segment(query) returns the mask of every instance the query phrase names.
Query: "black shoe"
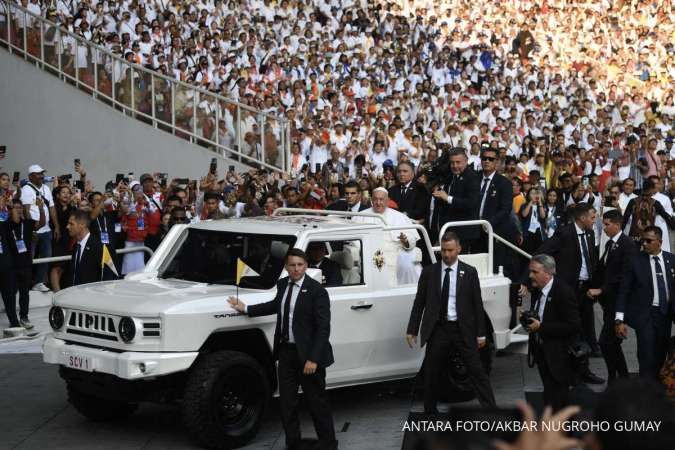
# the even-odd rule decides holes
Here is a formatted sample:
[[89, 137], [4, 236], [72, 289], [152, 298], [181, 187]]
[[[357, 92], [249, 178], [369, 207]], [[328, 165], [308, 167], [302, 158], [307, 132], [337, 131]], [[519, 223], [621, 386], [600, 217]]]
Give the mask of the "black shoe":
[[603, 378], [599, 377], [591, 372], [590, 371], [582, 375], [582, 379], [585, 383], [594, 384], [602, 384], [606, 381]]

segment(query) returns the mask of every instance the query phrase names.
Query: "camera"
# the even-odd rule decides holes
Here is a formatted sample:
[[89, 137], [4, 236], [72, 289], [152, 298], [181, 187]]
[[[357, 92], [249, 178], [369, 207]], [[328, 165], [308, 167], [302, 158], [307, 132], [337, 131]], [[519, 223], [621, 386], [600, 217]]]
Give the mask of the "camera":
[[520, 324], [525, 328], [529, 327], [531, 321], [534, 320], [539, 320], [539, 318], [538, 314], [534, 311], [528, 310], [526, 310], [521, 313], [519, 320]]

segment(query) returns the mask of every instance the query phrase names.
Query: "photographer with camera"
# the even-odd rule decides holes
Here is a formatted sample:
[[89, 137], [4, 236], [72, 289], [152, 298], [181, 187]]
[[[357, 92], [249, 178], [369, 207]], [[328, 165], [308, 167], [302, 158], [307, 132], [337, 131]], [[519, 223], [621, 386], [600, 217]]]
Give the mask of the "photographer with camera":
[[574, 384], [575, 373], [568, 349], [580, 331], [581, 325], [574, 291], [563, 281], [556, 277], [556, 263], [553, 257], [545, 254], [539, 254], [532, 257], [529, 267], [529, 278], [534, 289], [531, 296], [531, 308], [521, 313], [520, 322], [529, 334], [528, 363], [532, 368], [536, 362], [544, 388], [543, 397], [545, 405], [549, 405], [556, 411], [567, 405], [570, 386]]

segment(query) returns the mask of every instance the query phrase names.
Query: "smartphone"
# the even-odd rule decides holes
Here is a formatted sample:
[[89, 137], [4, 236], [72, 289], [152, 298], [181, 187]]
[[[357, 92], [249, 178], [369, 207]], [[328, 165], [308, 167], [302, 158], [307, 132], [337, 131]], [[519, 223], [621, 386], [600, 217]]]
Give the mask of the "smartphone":
[[5, 156], [6, 155], [6, 151], [7, 149], [5, 145], [1, 145], [3, 146], [0, 146], [0, 154], [1, 156]]
[[116, 173], [116, 178], [115, 183], [116, 185], [120, 183], [125, 177], [124, 178], [124, 174], [120, 173], [118, 173], [117, 175]]
[[188, 185], [189, 183], [189, 179], [187, 178], [179, 178], [175, 180], [178, 185]]
[[235, 167], [234, 165], [230, 165], [229, 168], [229, 172], [233, 172], [235, 171]]
[[129, 181], [133, 181], [134, 179], [134, 174], [133, 172], [129, 172], [127, 177]]
[[582, 182], [584, 189], [587, 189], [589, 185], [589, 180], [587, 176], [584, 176], [582, 180]]
[[16, 185], [17, 182], [18, 184], [20, 177], [20, 172], [16, 171], [13, 174], [13, 179], [12, 184]]
[[79, 158], [75, 158], [74, 161], [74, 166], [77, 168], [81, 163]]
[[84, 183], [80, 180], [76, 180], [73, 184], [73, 185], [75, 188], [81, 190], [79, 191], [84, 191]]
[[316, 163], [315, 168], [315, 173], [319, 173], [321, 170], [321, 165], [320, 163]]
[[163, 176], [160, 176], [159, 181], [159, 185], [163, 188], [165, 188], [167, 185], [167, 179], [166, 174], [160, 174]]
[[217, 170], [217, 158], [212, 158], [210, 164], [210, 170], [209, 168], [210, 173], [215, 175]]
[[68, 181], [72, 179], [72, 174], [66, 174], [59, 176], [59, 180]]

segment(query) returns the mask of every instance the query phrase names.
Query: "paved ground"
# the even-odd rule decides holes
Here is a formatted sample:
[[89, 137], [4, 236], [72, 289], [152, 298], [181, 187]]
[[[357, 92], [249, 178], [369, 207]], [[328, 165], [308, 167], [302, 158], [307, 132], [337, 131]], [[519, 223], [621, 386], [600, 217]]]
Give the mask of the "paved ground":
[[[67, 403], [64, 387], [54, 366], [43, 364], [39, 353], [41, 337], [30, 340], [0, 340], [0, 449], [184, 449], [197, 448], [186, 435], [175, 407], [152, 405], [143, 405], [131, 420], [119, 423], [101, 424], [89, 422], [81, 416]], [[412, 406], [410, 395], [410, 382], [405, 381], [331, 391], [331, 400], [335, 414], [335, 421], [341, 448], [352, 450], [367, 450], [400, 449], [403, 435], [401, 428]], [[498, 403], [502, 406], [513, 405], [516, 400], [524, 398], [524, 390], [538, 390], [541, 386], [536, 369], [529, 369], [522, 354], [511, 353], [494, 359], [494, 367], [491, 379]], [[284, 449], [283, 433], [278, 417], [278, 407], [275, 401], [258, 436], [246, 449]], [[47, 308], [33, 310], [31, 317], [38, 331], [48, 331]], [[634, 335], [624, 345], [631, 372], [637, 369]], [[605, 376], [604, 365], [601, 359], [592, 359], [592, 368], [598, 375]], [[305, 416], [303, 425], [306, 436], [314, 436], [309, 418]], [[0, 321], [0, 329], [7, 326], [4, 317]]]

